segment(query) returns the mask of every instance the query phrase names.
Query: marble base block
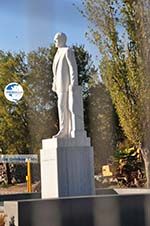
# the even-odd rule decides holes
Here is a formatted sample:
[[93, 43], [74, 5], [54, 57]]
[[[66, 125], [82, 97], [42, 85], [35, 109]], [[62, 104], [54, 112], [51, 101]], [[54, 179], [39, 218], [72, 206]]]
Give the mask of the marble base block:
[[60, 139], [55, 138], [51, 139], [46, 139], [42, 141], [42, 149], [40, 153], [41, 159], [41, 178], [42, 198], [49, 198], [64, 197], [75, 196], [94, 195], [95, 191], [94, 186], [94, 170], [93, 153], [93, 149], [90, 145], [90, 139], [88, 138], [80, 139], [82, 138], [76, 138]]

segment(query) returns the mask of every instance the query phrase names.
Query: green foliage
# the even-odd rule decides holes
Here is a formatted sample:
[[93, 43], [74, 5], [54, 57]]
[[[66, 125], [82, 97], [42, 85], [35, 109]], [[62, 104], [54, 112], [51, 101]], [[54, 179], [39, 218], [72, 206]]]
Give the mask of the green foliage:
[[57, 130], [57, 118], [56, 99], [56, 95], [52, 91], [52, 80], [53, 82], [52, 65], [53, 59], [57, 49], [53, 46], [49, 48], [39, 48], [38, 50], [30, 52], [27, 57], [28, 63], [28, 69], [26, 81], [28, 85], [29, 92], [30, 92], [26, 99], [28, 107], [27, 113], [29, 120], [29, 128], [31, 139], [31, 145], [33, 153], [38, 153], [41, 147], [41, 140], [45, 138], [51, 137]]
[[134, 160], [138, 159], [137, 158], [138, 153], [137, 152], [134, 147], [130, 147], [132, 148], [127, 148], [120, 150], [122, 149], [117, 149], [114, 154], [114, 156], [117, 161], [121, 163], [121, 162], [125, 161], [130, 165], [131, 165], [134, 170], [136, 168], [136, 164], [134, 164]]
[[1, 51], [0, 60], [0, 146], [4, 154], [5, 153], [28, 153], [30, 148], [30, 139], [28, 127], [27, 116], [27, 106], [25, 101], [23, 97], [18, 103], [13, 103], [8, 101], [4, 96], [4, 89], [7, 84], [11, 82], [17, 82], [23, 86], [25, 93], [27, 93], [26, 82], [25, 84], [25, 79], [27, 68], [25, 62], [24, 64], [24, 60], [25, 56], [24, 53], [15, 54], [7, 53], [2, 53]]
[[92, 61], [91, 56], [85, 49], [83, 45], [79, 45], [81, 46], [73, 46], [74, 51], [78, 68], [78, 82], [81, 87], [82, 85], [83, 97], [87, 97], [87, 96], [89, 92], [89, 88], [90, 88], [89, 84], [93, 79], [93, 75], [95, 75], [97, 71]]
[[[114, 1], [110, 0], [106, 1], [103, 0], [99, 1], [88, 0], [83, 2], [84, 11], [82, 12], [89, 21], [90, 23], [90, 36], [92, 40], [97, 46], [101, 54], [100, 68], [103, 80], [110, 94], [117, 113], [118, 114], [120, 123], [127, 138], [135, 145], [137, 145], [141, 142], [143, 142], [143, 135], [145, 132], [143, 129], [143, 113], [144, 107], [143, 103], [149, 104], [148, 100], [144, 100], [144, 91], [146, 87], [146, 82], [143, 82], [147, 76], [144, 72], [143, 65], [140, 63], [143, 62], [142, 55], [143, 49], [141, 45], [138, 32], [142, 33], [142, 31], [146, 33], [143, 23], [143, 19], [140, 17], [142, 12], [149, 12], [144, 5], [138, 1], [126, 1], [124, 0], [120, 1], [116, 0]], [[141, 12], [139, 11], [138, 7], [140, 8]], [[149, 5], [146, 6], [150, 9]], [[142, 42], [145, 43], [143, 40], [142, 38]]]

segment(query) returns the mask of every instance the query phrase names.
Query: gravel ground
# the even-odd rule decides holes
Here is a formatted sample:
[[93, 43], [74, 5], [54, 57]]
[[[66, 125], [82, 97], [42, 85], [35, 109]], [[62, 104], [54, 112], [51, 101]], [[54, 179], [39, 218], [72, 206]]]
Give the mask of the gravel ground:
[[[7, 194], [23, 193], [25, 193], [27, 192], [27, 184], [25, 183], [21, 183], [23, 184], [16, 184], [12, 186], [4, 187], [1, 186], [0, 189], [0, 195]], [[32, 187], [32, 191], [34, 192], [39, 183], [38, 181], [37, 183], [33, 184]]]

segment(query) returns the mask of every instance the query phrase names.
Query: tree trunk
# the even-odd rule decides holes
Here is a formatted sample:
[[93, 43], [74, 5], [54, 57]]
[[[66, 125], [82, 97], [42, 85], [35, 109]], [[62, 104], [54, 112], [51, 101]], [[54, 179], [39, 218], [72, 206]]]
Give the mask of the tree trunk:
[[145, 166], [146, 180], [147, 180], [146, 185], [147, 188], [150, 188], [150, 150], [146, 148], [145, 149], [141, 149], [142, 156], [144, 161]]
[[6, 163], [6, 169], [7, 179], [8, 183], [7, 181], [8, 184], [12, 184], [11, 181], [11, 174], [10, 170], [9, 163]]

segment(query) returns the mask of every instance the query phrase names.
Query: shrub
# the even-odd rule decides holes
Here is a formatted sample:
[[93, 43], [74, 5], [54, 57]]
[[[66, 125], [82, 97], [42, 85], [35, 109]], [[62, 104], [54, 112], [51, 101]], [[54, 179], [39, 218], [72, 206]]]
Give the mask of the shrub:
[[121, 186], [130, 187], [141, 187], [144, 185], [145, 179], [144, 170], [144, 166], [140, 151], [140, 150], [135, 147], [129, 147], [131, 148], [118, 149], [115, 151], [113, 164], [114, 166], [115, 176]]

